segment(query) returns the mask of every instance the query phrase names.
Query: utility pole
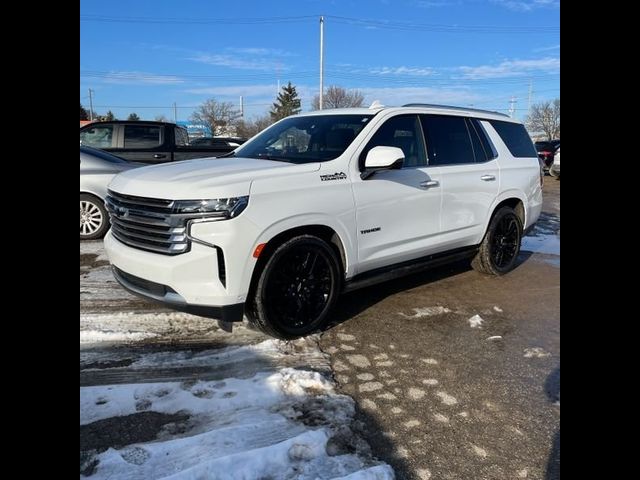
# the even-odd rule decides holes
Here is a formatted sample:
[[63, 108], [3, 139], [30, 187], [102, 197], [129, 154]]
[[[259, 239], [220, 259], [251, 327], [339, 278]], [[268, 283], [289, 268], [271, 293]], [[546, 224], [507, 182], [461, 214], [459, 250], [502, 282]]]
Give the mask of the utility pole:
[[527, 116], [531, 115], [530, 114], [530, 111], [532, 98], [532, 94], [533, 90], [532, 89], [532, 79], [530, 79], [529, 91], [528, 100]]
[[240, 99], [240, 115], [244, 120], [244, 108], [243, 97], [241, 94]]
[[90, 110], [89, 114], [90, 116], [90, 121], [93, 121], [93, 101], [92, 94], [93, 92], [91, 88], [88, 89], [89, 94]]
[[323, 108], [323, 82], [324, 66], [323, 68], [324, 62], [324, 51], [323, 47], [324, 39], [324, 17], [320, 15], [320, 81], [319, 104], [319, 109], [322, 110]]
[[177, 123], [177, 109], [176, 102], [173, 103], [174, 117], [174, 123]]
[[512, 96], [509, 102], [510, 105], [509, 110], [509, 117], [513, 118], [514, 117], [515, 109], [516, 97], [514, 96]]

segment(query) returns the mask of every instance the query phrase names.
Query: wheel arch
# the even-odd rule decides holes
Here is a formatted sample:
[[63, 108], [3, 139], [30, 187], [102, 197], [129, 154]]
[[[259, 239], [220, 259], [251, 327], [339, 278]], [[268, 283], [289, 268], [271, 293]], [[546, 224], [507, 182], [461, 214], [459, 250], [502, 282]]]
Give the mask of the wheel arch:
[[307, 222], [293, 222], [289, 220], [270, 227], [259, 236], [251, 253], [260, 245], [265, 244], [258, 257], [254, 262], [253, 257], [249, 258], [243, 275], [244, 279], [242, 283], [246, 286], [245, 291], [249, 295], [268, 259], [278, 246], [295, 236], [307, 234], [320, 238], [333, 248], [339, 260], [343, 276], [348, 272], [352, 271], [351, 259], [353, 258], [350, 240], [344, 229], [332, 222], [307, 219]]

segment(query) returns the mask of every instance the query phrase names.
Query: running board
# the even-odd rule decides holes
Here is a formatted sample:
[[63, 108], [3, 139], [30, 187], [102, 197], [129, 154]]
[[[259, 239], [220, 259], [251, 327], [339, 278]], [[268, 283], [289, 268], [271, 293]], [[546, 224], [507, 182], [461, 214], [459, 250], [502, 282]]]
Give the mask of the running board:
[[347, 293], [355, 290], [398, 278], [456, 261], [472, 257], [477, 253], [478, 246], [465, 247], [438, 254], [435, 254], [377, 269], [357, 275], [351, 279], [346, 281], [343, 288], [343, 293]]

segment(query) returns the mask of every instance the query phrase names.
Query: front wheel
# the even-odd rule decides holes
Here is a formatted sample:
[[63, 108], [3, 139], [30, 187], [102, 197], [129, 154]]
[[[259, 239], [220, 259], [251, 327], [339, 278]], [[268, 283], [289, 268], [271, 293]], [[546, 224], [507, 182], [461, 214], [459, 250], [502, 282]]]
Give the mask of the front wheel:
[[479, 250], [472, 262], [472, 267], [479, 272], [492, 275], [502, 275], [512, 270], [515, 265], [517, 257], [519, 253], [522, 234], [522, 223], [520, 219], [513, 209], [505, 206], [499, 209], [494, 215], [490, 222], [486, 233]]
[[288, 240], [275, 249], [262, 269], [256, 284], [247, 300], [246, 314], [250, 323], [268, 335], [283, 339], [297, 338], [312, 333], [324, 324], [338, 297], [341, 286], [341, 271], [339, 261], [332, 247], [319, 238], [311, 235], [301, 235]]
[[102, 238], [110, 226], [108, 215], [103, 202], [98, 198], [92, 195], [86, 194], [80, 194], [80, 240], [89, 240]]

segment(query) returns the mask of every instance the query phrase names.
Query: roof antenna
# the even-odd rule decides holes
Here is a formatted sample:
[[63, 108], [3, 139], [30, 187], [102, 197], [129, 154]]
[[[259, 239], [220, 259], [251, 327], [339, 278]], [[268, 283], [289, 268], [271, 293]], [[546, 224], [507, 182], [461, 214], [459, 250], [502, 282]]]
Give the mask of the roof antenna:
[[381, 104], [379, 100], [374, 100], [370, 106], [369, 109], [377, 109], [382, 108], [385, 106]]

